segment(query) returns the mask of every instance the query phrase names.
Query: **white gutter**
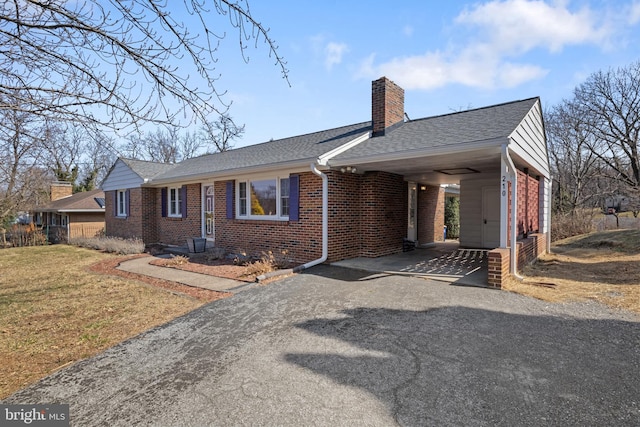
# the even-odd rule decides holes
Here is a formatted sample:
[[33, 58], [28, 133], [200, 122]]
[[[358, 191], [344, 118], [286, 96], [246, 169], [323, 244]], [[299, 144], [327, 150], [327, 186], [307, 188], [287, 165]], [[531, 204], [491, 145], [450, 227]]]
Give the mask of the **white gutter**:
[[358, 137], [330, 151], [326, 153], [319, 156], [317, 160], [317, 164], [326, 166], [329, 159], [330, 159], [354, 147], [364, 141], [368, 140], [371, 136], [371, 132], [366, 132]]
[[509, 172], [512, 192], [511, 197], [512, 201], [511, 206], [511, 234], [510, 238], [511, 242], [510, 249], [510, 273], [518, 279], [522, 280], [524, 278], [518, 274], [517, 269], [517, 174], [515, 166], [509, 154], [508, 144], [502, 144], [502, 155], [509, 167]]
[[306, 263], [293, 269], [294, 272], [299, 272], [314, 266], [325, 262], [328, 257], [328, 178], [326, 174], [317, 169], [317, 163], [310, 163], [311, 171], [322, 178], [322, 254], [320, 258]]

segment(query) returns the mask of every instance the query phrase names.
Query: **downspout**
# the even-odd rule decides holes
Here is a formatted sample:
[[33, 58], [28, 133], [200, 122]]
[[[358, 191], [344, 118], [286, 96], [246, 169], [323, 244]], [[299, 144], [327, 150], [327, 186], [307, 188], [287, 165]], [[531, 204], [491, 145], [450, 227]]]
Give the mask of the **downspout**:
[[511, 185], [512, 192], [511, 196], [512, 200], [511, 205], [511, 234], [510, 238], [511, 242], [510, 249], [510, 271], [513, 276], [522, 281], [523, 277], [518, 274], [517, 269], [517, 174], [515, 166], [509, 154], [508, 144], [502, 144], [502, 155], [506, 160], [509, 168], [509, 172], [511, 179], [512, 187]]
[[547, 194], [548, 199], [547, 204], [548, 204], [547, 209], [547, 222], [546, 247], [547, 253], [551, 254], [551, 226], [552, 204], [552, 175], [550, 175], [548, 179], [547, 190]]
[[325, 262], [328, 257], [328, 179], [327, 175], [318, 170], [316, 163], [310, 163], [311, 171], [322, 178], [322, 254], [320, 258], [306, 263], [293, 269], [293, 272], [300, 272], [311, 267]]

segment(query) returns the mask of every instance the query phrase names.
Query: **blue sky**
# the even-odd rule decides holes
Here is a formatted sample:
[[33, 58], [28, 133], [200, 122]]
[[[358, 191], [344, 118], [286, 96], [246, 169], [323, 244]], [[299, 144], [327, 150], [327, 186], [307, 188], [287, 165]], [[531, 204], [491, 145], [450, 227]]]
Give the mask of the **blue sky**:
[[238, 147], [369, 120], [371, 81], [385, 75], [405, 89], [405, 111], [412, 119], [532, 97], [540, 95], [545, 109], [571, 96], [572, 90], [593, 72], [627, 65], [640, 59], [640, 0], [620, 1], [552, 1], [502, 0], [471, 2], [457, 1], [319, 1], [249, 0], [252, 16], [270, 29], [270, 34], [279, 46], [278, 52], [287, 62], [290, 86], [284, 81], [263, 43], [248, 50], [249, 63], [244, 63], [238, 49], [237, 38], [230, 30], [220, 49], [217, 70], [220, 74], [217, 87], [228, 91], [224, 99], [233, 102], [230, 113], [237, 123], [246, 125], [245, 136], [234, 144]]

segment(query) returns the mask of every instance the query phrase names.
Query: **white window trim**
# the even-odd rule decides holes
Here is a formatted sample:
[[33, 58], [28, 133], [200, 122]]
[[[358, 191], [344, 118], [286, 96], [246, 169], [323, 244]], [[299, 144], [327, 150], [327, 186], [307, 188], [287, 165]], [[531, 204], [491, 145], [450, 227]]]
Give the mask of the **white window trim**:
[[126, 191], [128, 190], [117, 190], [116, 197], [116, 202], [117, 206], [116, 207], [117, 217], [123, 218], [127, 216], [126, 195]]
[[[278, 175], [263, 175], [244, 177], [237, 179], [235, 183], [235, 192], [234, 199], [236, 215], [236, 219], [276, 221], [289, 221], [289, 215], [284, 216], [280, 214], [282, 209], [281, 202], [281, 179], [290, 179], [290, 173], [286, 174]], [[255, 181], [262, 181], [265, 180], [276, 180], [276, 215], [251, 215], [251, 187], [250, 182]], [[247, 215], [240, 215], [240, 183], [246, 183], [246, 207]]]
[[[182, 218], [182, 199], [181, 201], [182, 192], [181, 194], [182, 188], [180, 187], [167, 187], [167, 216], [174, 218]], [[174, 189], [176, 197], [175, 200], [172, 200], [171, 194]], [[176, 213], [172, 213], [172, 205], [174, 205]]]

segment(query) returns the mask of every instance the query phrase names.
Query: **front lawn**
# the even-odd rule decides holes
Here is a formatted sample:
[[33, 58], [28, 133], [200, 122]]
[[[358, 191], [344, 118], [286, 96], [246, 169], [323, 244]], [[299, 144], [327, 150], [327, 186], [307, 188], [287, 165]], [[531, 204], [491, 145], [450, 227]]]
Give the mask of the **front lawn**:
[[[115, 344], [199, 307], [213, 298], [189, 296], [176, 288], [166, 289], [129, 277], [118, 277], [116, 271], [108, 275], [95, 273], [88, 268], [97, 263], [115, 265], [120, 257], [86, 249], [63, 245], [16, 248], [0, 250], [0, 399], [62, 367], [96, 354]], [[92, 270], [109, 271], [104, 268]]]

